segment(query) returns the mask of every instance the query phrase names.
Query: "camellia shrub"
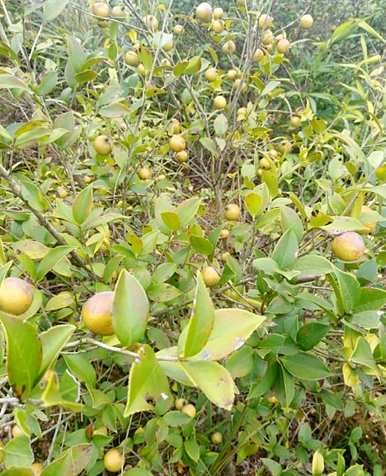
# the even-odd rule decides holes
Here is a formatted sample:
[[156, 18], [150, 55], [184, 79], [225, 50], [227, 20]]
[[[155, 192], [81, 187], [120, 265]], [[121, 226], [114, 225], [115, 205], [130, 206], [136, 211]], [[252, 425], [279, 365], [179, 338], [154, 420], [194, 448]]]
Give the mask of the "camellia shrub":
[[287, 20], [284, 10], [277, 21], [268, 1], [196, 2], [190, 11], [172, 0], [22, 1], [0, 0], [0, 183], [0, 382], [0, 476], [63, 476], [117, 474], [128, 476], [175, 475], [382, 476], [386, 470], [386, 392], [385, 274], [386, 120], [385, 39], [367, 16], [347, 19], [324, 38], [314, 38], [319, 19], [304, 8]]

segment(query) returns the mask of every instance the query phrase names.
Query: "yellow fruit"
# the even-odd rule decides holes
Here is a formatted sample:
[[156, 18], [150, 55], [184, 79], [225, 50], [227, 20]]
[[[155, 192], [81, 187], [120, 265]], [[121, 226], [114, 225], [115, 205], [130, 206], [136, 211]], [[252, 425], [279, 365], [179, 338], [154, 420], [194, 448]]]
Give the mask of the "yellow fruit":
[[208, 287], [212, 287], [216, 285], [220, 280], [220, 276], [217, 272], [216, 269], [210, 266], [208, 266], [203, 269], [202, 274], [203, 279], [205, 283]]
[[157, 176], [156, 180], [159, 181], [165, 180], [166, 179], [166, 175], [164, 174], [159, 174], [161, 175]]
[[92, 13], [97, 16], [103, 18], [105, 18], [109, 16], [109, 7], [107, 3], [102, 2], [98, 2], [93, 5], [92, 6]]
[[82, 318], [85, 326], [95, 334], [104, 336], [113, 334], [112, 319], [112, 314], [114, 293], [110, 291], [106, 291], [97, 293], [86, 301], [82, 309]]
[[262, 42], [264, 45], [268, 45], [272, 43], [274, 39], [274, 36], [272, 31], [271, 30], [267, 30], [263, 33], [262, 38]]
[[269, 160], [265, 157], [261, 159], [259, 163], [260, 167], [264, 169], [268, 169], [267, 170], [271, 168], [271, 164]]
[[140, 63], [137, 68], [137, 72], [141, 75], [142, 75], [142, 76], [146, 74], [146, 70], [144, 65], [141, 63]]
[[0, 287], [0, 310], [6, 313], [14, 315], [20, 315], [26, 312], [32, 304], [33, 298], [33, 287], [28, 282], [16, 277], [10, 277], [5, 279]]
[[303, 15], [300, 20], [300, 23], [303, 29], [308, 29], [312, 27], [314, 22], [313, 17], [309, 14], [305, 14], [307, 15]]
[[225, 108], [227, 104], [225, 97], [221, 96], [216, 96], [214, 99], [213, 105], [216, 110], [221, 110]]
[[174, 33], [178, 35], [183, 33], [184, 29], [184, 27], [182, 25], [178, 24], [176, 25], [175, 25], [174, 29]]
[[230, 41], [225, 42], [222, 48], [223, 52], [227, 54], [231, 54], [235, 53], [236, 49], [236, 45], [233, 40], [228, 40]]
[[155, 31], [157, 31], [159, 23], [156, 17], [152, 15], [148, 15], [144, 17], [143, 16], [143, 21], [145, 25], [146, 25], [148, 29], [154, 32]]
[[[377, 225], [377, 221], [372, 220], [370, 216], [366, 216], [367, 215], [373, 213], [373, 210], [369, 207], [365, 205], [361, 208], [361, 218], [360, 216], [360, 218], [363, 224], [366, 228], [366, 232], [370, 234], [370, 233], [374, 233], [375, 230]], [[362, 216], [362, 215], [366, 215], [364, 216]]]
[[336, 257], [342, 260], [347, 261], [356, 261], [364, 255], [366, 251], [366, 247], [364, 242], [362, 238], [358, 233], [354, 232], [345, 232], [335, 238], [332, 242], [332, 250]]
[[181, 129], [181, 125], [180, 122], [176, 119], [172, 119], [171, 128], [171, 130], [173, 134], [177, 134], [180, 133]]
[[121, 6], [114, 6], [111, 11], [111, 16], [114, 18], [121, 18], [125, 17], [125, 13], [122, 9]]
[[234, 87], [237, 89], [240, 89], [242, 93], [243, 92], [246, 91], [247, 87], [246, 81], [239, 78], [237, 79], [236, 79], [234, 83]]
[[22, 429], [18, 426], [16, 425], [14, 425], [11, 430], [13, 438], [17, 438], [17, 437], [25, 435], [25, 434]]
[[231, 80], [235, 80], [237, 78], [238, 74], [238, 72], [234, 69], [230, 69], [227, 73], [227, 78]]
[[225, 228], [220, 231], [220, 238], [222, 239], [226, 239], [228, 238], [230, 233], [228, 229]]
[[111, 153], [112, 149], [111, 143], [109, 137], [105, 135], [98, 135], [94, 141], [94, 148], [96, 152], [100, 155], [107, 155]]
[[133, 66], [137, 66], [139, 63], [139, 59], [137, 53], [134, 51], [128, 51], [125, 55], [125, 61], [128, 65]]
[[259, 61], [264, 58], [264, 53], [259, 47], [255, 52], [253, 57], [255, 61]]
[[169, 146], [172, 151], [176, 152], [180, 152], [186, 149], [186, 142], [183, 136], [179, 134], [175, 134], [170, 138], [169, 142]]
[[31, 468], [33, 475], [34, 476], [40, 476], [42, 473], [44, 468], [42, 463], [35, 463], [33, 464], [32, 464]]
[[181, 411], [187, 415], [191, 418], [194, 418], [196, 414], [196, 409], [194, 405], [192, 404], [188, 404], [184, 405]]
[[257, 173], [258, 176], [260, 177], [264, 176], [263, 175], [264, 170], [262, 168], [258, 168]]
[[386, 164], [380, 166], [376, 169], [375, 174], [376, 176], [379, 181], [382, 182], [386, 181]]
[[211, 435], [211, 440], [213, 444], [217, 445], [221, 444], [223, 440], [223, 436], [221, 432], [216, 432]]
[[152, 170], [147, 167], [142, 167], [138, 172], [138, 176], [143, 180], [147, 180], [151, 178], [152, 174]]
[[162, 47], [162, 49], [166, 52], [168, 52], [172, 50], [174, 45], [172, 41], [168, 41], [170, 42], [166, 42]]
[[223, 254], [222, 252], [221, 258], [223, 262], [226, 262], [230, 256], [231, 256], [229, 252], [224, 252]]
[[299, 116], [293, 115], [295, 116], [291, 116], [290, 122], [292, 127], [294, 128], [298, 128], [300, 125], [301, 121]]
[[163, 58], [160, 63], [160, 65], [166, 67], [166, 66], [170, 67], [171, 65], [170, 61], [166, 58]]
[[63, 187], [59, 187], [57, 192], [59, 197], [62, 198], [66, 198], [68, 195], [68, 191]]
[[259, 27], [262, 29], [267, 29], [271, 27], [273, 23], [273, 19], [270, 15], [266, 14], [262, 14], [259, 18]]
[[211, 67], [205, 71], [205, 78], [209, 81], [215, 81], [217, 78], [217, 70], [215, 67]]
[[179, 151], [181, 152], [176, 153], [176, 157], [179, 162], [183, 163], [188, 161], [188, 152], [185, 150]]
[[211, 20], [213, 11], [211, 5], [206, 2], [202, 2], [204, 3], [199, 4], [196, 9], [196, 16], [199, 20], [204, 22], [208, 22]]
[[241, 216], [241, 212], [240, 208], [237, 204], [231, 203], [226, 206], [225, 211], [225, 218], [230, 221], [235, 221], [239, 220]]
[[213, 18], [215, 19], [219, 19], [223, 18], [224, 14], [224, 12], [222, 8], [218, 7], [213, 10]]
[[278, 153], [275, 149], [271, 149], [268, 153], [269, 155], [272, 159], [276, 159], [278, 157]]
[[224, 30], [224, 22], [220, 20], [213, 20], [212, 23], [212, 30], [216, 33], [222, 33]]
[[285, 38], [281, 39], [280, 39], [277, 44], [277, 50], [281, 53], [286, 53], [289, 51], [290, 47], [291, 46], [289, 41]]
[[237, 119], [238, 121], [245, 120], [247, 116], [247, 108], [243, 107], [240, 107], [237, 111]]
[[186, 404], [187, 403], [185, 399], [181, 398], [177, 398], [175, 401], [175, 408], [180, 411], [181, 411]]
[[119, 472], [122, 470], [124, 463], [124, 457], [122, 453], [119, 449], [115, 448], [114, 448], [107, 451], [104, 456], [104, 466], [106, 470], [115, 473]]

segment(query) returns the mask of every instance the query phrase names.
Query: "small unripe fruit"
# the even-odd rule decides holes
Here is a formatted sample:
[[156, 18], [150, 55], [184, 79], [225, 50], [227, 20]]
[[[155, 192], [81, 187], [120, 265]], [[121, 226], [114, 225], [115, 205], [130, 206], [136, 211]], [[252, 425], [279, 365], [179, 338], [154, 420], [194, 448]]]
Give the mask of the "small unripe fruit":
[[220, 20], [213, 20], [212, 23], [212, 30], [216, 33], [222, 33], [224, 30], [224, 22]]
[[305, 14], [307, 15], [303, 15], [300, 20], [300, 23], [303, 29], [308, 29], [312, 27], [314, 22], [313, 17], [309, 14]]
[[222, 252], [221, 259], [224, 263], [225, 262], [227, 261], [230, 256], [231, 256], [229, 252], [224, 252], [223, 254]]
[[156, 177], [157, 182], [158, 181], [161, 181], [166, 179], [166, 175], [164, 174], [160, 174], [160, 175]]
[[138, 176], [143, 180], [147, 180], [151, 178], [152, 174], [152, 170], [147, 167], [142, 167], [138, 172]]
[[175, 401], [175, 408], [180, 411], [181, 411], [186, 404], [187, 403], [185, 399], [181, 398], [177, 398]]
[[185, 150], [179, 151], [181, 152], [176, 153], [176, 157], [179, 162], [183, 163], [188, 161], [188, 152]]
[[285, 38], [281, 39], [280, 39], [277, 44], [277, 49], [280, 53], [284, 53], [283, 54], [288, 52], [290, 48], [290, 42]]
[[225, 97], [221, 96], [216, 96], [213, 103], [216, 110], [221, 110], [225, 108], [227, 104]]
[[181, 124], [177, 119], [173, 119], [171, 125], [171, 130], [173, 134], [179, 134], [181, 130]]
[[98, 2], [93, 5], [92, 6], [92, 13], [97, 16], [103, 18], [105, 18], [109, 16], [109, 7], [107, 3], [102, 2]]
[[57, 192], [59, 197], [63, 199], [67, 197], [68, 195], [68, 191], [63, 187], [59, 187]]
[[211, 435], [211, 440], [213, 444], [217, 445], [221, 444], [223, 440], [223, 436], [221, 432], [216, 432]]
[[114, 6], [111, 11], [111, 16], [114, 18], [121, 18], [125, 17], [125, 13], [120, 6]]
[[122, 453], [119, 449], [115, 448], [114, 448], [107, 451], [104, 456], [104, 466], [106, 470], [115, 473], [119, 472], [122, 470], [124, 463], [124, 457]]
[[269, 160], [265, 157], [261, 159], [259, 163], [260, 167], [264, 169], [268, 169], [267, 170], [271, 168], [271, 164]]
[[187, 404], [185, 405], [184, 405], [181, 411], [185, 414], [189, 416], [190, 418], [194, 418], [196, 415], [196, 409], [194, 405], [192, 404]]
[[253, 57], [255, 61], [259, 61], [264, 58], [264, 53], [259, 47], [255, 52]]
[[196, 9], [196, 16], [199, 20], [204, 22], [208, 22], [211, 20], [213, 11], [211, 5], [206, 2], [202, 2], [204, 3], [199, 4]]
[[376, 169], [375, 174], [377, 178], [380, 182], [385, 182], [386, 180], [386, 164], [380, 166]]
[[211, 67], [205, 71], [205, 78], [209, 81], [215, 81], [217, 78], [217, 70], [215, 67]]
[[82, 317], [85, 326], [95, 334], [104, 336], [113, 334], [112, 319], [112, 314], [114, 293], [110, 291], [106, 291], [97, 293], [86, 301], [82, 309]]
[[0, 310], [6, 313], [18, 316], [26, 312], [32, 304], [33, 298], [33, 287], [28, 282], [16, 277], [7, 277], [0, 286]]
[[225, 228], [220, 231], [220, 238], [222, 239], [226, 239], [228, 238], [230, 233], [228, 229]]
[[235, 80], [237, 78], [238, 74], [238, 72], [234, 69], [230, 69], [227, 73], [227, 78], [231, 80]]
[[262, 42], [264, 45], [268, 45], [272, 43], [274, 39], [274, 36], [272, 31], [271, 30], [267, 30], [263, 33], [262, 38]]
[[179, 134], [176, 134], [171, 137], [169, 141], [169, 145], [170, 149], [174, 152], [180, 152], [186, 149], [186, 142], [183, 136]]
[[236, 89], [240, 89], [242, 93], [243, 92], [246, 91], [247, 87], [247, 85], [243, 79], [239, 78], [234, 81], [234, 86]]
[[98, 135], [94, 141], [94, 148], [96, 152], [100, 155], [107, 155], [111, 153], [112, 149], [111, 143], [109, 137], [105, 135]]
[[148, 29], [154, 32], [155, 31], [157, 31], [159, 23], [156, 17], [152, 15], [148, 15], [144, 17], [143, 16], [143, 21], [145, 25], [146, 25]]
[[184, 27], [182, 25], [178, 24], [176, 25], [175, 25], [174, 29], [174, 33], [178, 35], [183, 33], [184, 29]]
[[223, 8], [217, 7], [213, 10], [213, 18], [215, 19], [219, 19], [223, 18], [224, 14]]
[[225, 209], [225, 218], [230, 221], [236, 221], [240, 219], [241, 213], [240, 207], [236, 204], [233, 203], [229, 204], [228, 204]]
[[293, 115], [295, 116], [291, 116], [290, 122], [292, 127], [294, 128], [298, 128], [300, 125], [301, 121], [299, 116]]
[[130, 66], [138, 66], [139, 62], [139, 59], [137, 53], [134, 51], [128, 51], [125, 55], [125, 62]]
[[230, 41], [225, 42], [222, 48], [223, 52], [227, 54], [231, 54], [235, 53], [236, 49], [236, 45], [233, 40], [228, 40]]
[[168, 52], [172, 50], [174, 45], [172, 41], [168, 41], [170, 42], [166, 42], [162, 47], [162, 49], [166, 52]]
[[42, 473], [44, 468], [42, 463], [33, 463], [31, 467], [31, 468], [33, 475], [34, 476], [40, 476]]
[[144, 64], [140, 63], [137, 68], [137, 72], [142, 76], [144, 76], [146, 74], [146, 70]]
[[12, 434], [13, 438], [17, 438], [17, 437], [25, 435], [25, 434], [21, 428], [19, 426], [15, 425], [12, 428]]
[[366, 251], [366, 247], [364, 242], [362, 238], [358, 233], [354, 232], [345, 232], [335, 238], [332, 243], [332, 250], [336, 257], [342, 260], [347, 261], [356, 261], [364, 255]]
[[216, 269], [210, 266], [208, 266], [203, 269], [202, 273], [203, 279], [205, 283], [208, 287], [212, 287], [216, 285], [220, 280], [221, 279], [219, 274], [217, 273]]
[[259, 18], [259, 27], [262, 29], [266, 29], [271, 27], [273, 23], [273, 19], [270, 15], [266, 14], [262, 14]]
[[261, 177], [263, 176], [264, 170], [265, 169], [259, 168], [258, 167], [257, 174], [260, 178]]
[[160, 63], [160, 65], [166, 67], [170, 67], [171, 65], [170, 61], [166, 58], [163, 58]]

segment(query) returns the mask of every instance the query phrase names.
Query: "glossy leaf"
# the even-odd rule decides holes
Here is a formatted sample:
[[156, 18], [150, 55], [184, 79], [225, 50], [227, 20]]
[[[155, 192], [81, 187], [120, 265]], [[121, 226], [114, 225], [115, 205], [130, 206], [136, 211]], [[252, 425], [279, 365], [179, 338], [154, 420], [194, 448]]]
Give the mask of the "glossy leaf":
[[62, 245], [51, 249], [37, 266], [36, 275], [36, 280], [41, 281], [46, 275], [49, 272], [66, 256], [74, 249], [72, 246]]
[[93, 446], [90, 444], [80, 444], [72, 447], [67, 450], [44, 469], [41, 476], [76, 476], [82, 473], [88, 465], [91, 460], [93, 453]]
[[39, 338], [41, 342], [42, 348], [42, 358], [40, 372], [40, 376], [44, 375], [45, 371], [53, 365], [57, 358], [61, 350], [69, 340], [76, 328], [72, 325], [58, 325], [52, 327], [46, 331], [40, 334]]
[[286, 356], [281, 359], [282, 362], [287, 371], [295, 377], [300, 379], [307, 380], [318, 380], [330, 376], [331, 374], [329, 370], [322, 361], [315, 357], [309, 354], [303, 353], [298, 353], [298, 354]]
[[75, 221], [80, 225], [84, 223], [90, 214], [92, 210], [93, 206], [93, 191], [92, 186], [87, 187], [78, 194], [72, 206], [72, 211]]

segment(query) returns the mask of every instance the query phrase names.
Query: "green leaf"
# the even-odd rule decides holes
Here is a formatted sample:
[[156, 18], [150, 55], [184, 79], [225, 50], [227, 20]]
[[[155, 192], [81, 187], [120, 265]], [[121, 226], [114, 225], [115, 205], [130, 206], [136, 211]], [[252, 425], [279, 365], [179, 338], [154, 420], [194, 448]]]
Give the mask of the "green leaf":
[[35, 476], [32, 471], [31, 469], [25, 468], [12, 468], [5, 470], [0, 473], [1, 476]]
[[297, 343], [302, 349], [306, 351], [311, 349], [318, 344], [329, 331], [329, 326], [318, 322], [309, 322], [300, 328], [297, 334]]
[[59, 310], [68, 307], [72, 307], [75, 305], [75, 301], [74, 296], [71, 292], [65, 291], [64, 291], [52, 297], [47, 303], [44, 309], [48, 312]]
[[155, 403], [160, 399], [165, 400], [171, 398], [169, 389], [167, 379], [164, 373], [156, 359], [153, 351], [149, 345], [142, 345], [138, 353], [139, 359], [134, 361], [130, 370], [127, 402], [124, 414], [125, 418], [138, 412], [152, 410], [153, 407], [148, 400], [152, 398]]
[[93, 191], [92, 186], [88, 186], [78, 194], [72, 206], [72, 210], [73, 216], [75, 220], [79, 225], [83, 224], [90, 214], [92, 210], [93, 206]]
[[43, 18], [44, 22], [49, 22], [53, 20], [61, 14], [69, 3], [69, 0], [62, 0], [59, 2], [56, 0], [47, 0], [44, 4], [43, 14]]
[[329, 233], [335, 234], [349, 231], [366, 231], [366, 230], [362, 222], [356, 218], [344, 216], [338, 216], [334, 218], [333, 222], [327, 225], [319, 227]]
[[299, 242], [302, 240], [304, 233], [304, 229], [302, 221], [296, 212], [291, 208], [286, 206], [282, 206], [280, 210], [281, 214], [281, 221], [282, 227], [284, 232], [290, 229], [294, 231], [296, 235]]
[[200, 448], [197, 442], [194, 438], [192, 438], [184, 441], [184, 448], [190, 459], [197, 463], [200, 457]]
[[249, 374], [253, 370], [254, 366], [254, 352], [251, 347], [246, 345], [239, 350], [235, 352], [227, 359], [225, 367], [229, 371], [233, 378], [240, 378], [244, 377]]
[[31, 324], [22, 321], [15, 318], [0, 314], [0, 320], [4, 328], [7, 344], [7, 370], [9, 383], [15, 386], [18, 395], [28, 395], [38, 381], [42, 357], [42, 348], [35, 329]]
[[21, 192], [24, 199], [28, 201], [29, 204], [38, 210], [43, 212], [48, 210], [49, 206], [49, 202], [40, 190], [31, 180], [20, 173], [14, 175], [18, 182], [21, 188]]
[[43, 376], [45, 372], [48, 368], [52, 367], [58, 356], [61, 350], [69, 340], [76, 328], [75, 326], [71, 325], [58, 325], [52, 327], [46, 331], [40, 334], [39, 338], [41, 342], [42, 348], [42, 358], [40, 370], [40, 376]]
[[246, 208], [253, 219], [254, 218], [261, 213], [264, 209], [264, 201], [261, 195], [256, 192], [252, 191], [248, 193], [247, 193], [244, 199], [244, 201]]
[[219, 114], [216, 118], [214, 122], [214, 129], [217, 136], [223, 137], [225, 134], [228, 128], [228, 122], [226, 116], [223, 114]]
[[295, 385], [294, 378], [281, 366], [279, 366], [279, 370], [278, 377], [276, 381], [274, 386], [274, 390], [281, 405], [285, 407], [289, 407], [294, 399], [295, 393]]
[[153, 476], [153, 473], [145, 469], [141, 468], [132, 468], [124, 472], [122, 476]]
[[78, 39], [74, 37], [69, 37], [68, 42], [68, 53], [69, 63], [72, 68], [74, 73], [80, 72], [87, 59], [86, 54]]
[[191, 419], [189, 416], [184, 413], [183, 412], [174, 410], [167, 413], [163, 416], [164, 421], [170, 426], [173, 427], [183, 426], [184, 425], [190, 423]]
[[240, 309], [221, 309], [215, 310], [213, 328], [207, 343], [200, 353], [192, 358], [194, 360], [220, 360], [242, 347], [250, 336], [264, 321], [265, 317]]
[[192, 223], [193, 220], [199, 209], [202, 200], [198, 197], [193, 197], [186, 200], [179, 204], [176, 210], [181, 226], [184, 228]]
[[272, 387], [279, 377], [279, 372], [281, 372], [281, 368], [277, 362], [268, 363], [268, 367], [266, 372], [259, 382], [256, 383], [251, 389], [248, 398], [250, 399], [254, 398], [258, 398], [267, 393]]
[[190, 242], [192, 246], [195, 251], [202, 254], [206, 256], [210, 256], [214, 251], [214, 247], [212, 243], [207, 239], [199, 236], [192, 235], [190, 238]]
[[331, 374], [328, 368], [318, 358], [302, 352], [297, 354], [284, 357], [283, 356], [281, 360], [284, 365], [287, 371], [295, 377], [300, 379], [307, 380], [318, 380], [330, 376]]
[[234, 398], [234, 383], [229, 372], [217, 362], [193, 361], [185, 361], [181, 362], [181, 366], [185, 372], [197, 388], [198, 387], [211, 402], [220, 407], [230, 411], [232, 409]]
[[190, 59], [185, 69], [183, 74], [192, 75], [193, 75], [200, 71], [201, 67], [201, 57], [199, 56], [195, 56]]
[[40, 476], [76, 476], [82, 473], [91, 461], [93, 454], [93, 445], [84, 443], [70, 448], [61, 455], [45, 468]]
[[294, 231], [289, 228], [280, 239], [276, 245], [274, 250], [272, 254], [272, 258], [277, 262], [281, 269], [288, 269], [292, 267], [295, 263], [298, 251], [298, 240], [296, 235]]
[[89, 388], [94, 388], [96, 385], [96, 373], [94, 368], [85, 354], [80, 353], [78, 354], [66, 354], [63, 356], [66, 363], [71, 373], [77, 377], [80, 381], [85, 383]]
[[381, 310], [385, 306], [386, 302], [386, 290], [378, 288], [361, 288], [359, 296], [355, 304], [355, 308], [354, 309], [355, 313], [374, 310], [374, 311]]
[[200, 272], [197, 273], [197, 281], [191, 316], [183, 339], [180, 340], [179, 345], [179, 355], [184, 358], [193, 356], [199, 353], [207, 343], [213, 328], [215, 310], [211, 299]]
[[6, 445], [3, 452], [4, 458], [4, 463], [7, 468], [13, 467], [22, 468], [29, 467], [32, 465], [34, 458], [29, 438], [24, 435], [22, 435], [15, 438], [12, 438]]
[[139, 342], [143, 337], [145, 333], [149, 311], [149, 302], [145, 292], [142, 286], [136, 278], [123, 269], [120, 274], [115, 288], [112, 319], [114, 332], [122, 344], [128, 347], [133, 344]]
[[10, 74], [1, 74], [0, 77], [0, 89], [20, 89], [28, 92], [28, 88], [26, 84], [20, 79]]
[[265, 273], [269, 274], [280, 273], [281, 271], [276, 262], [271, 258], [258, 258], [253, 261], [253, 267], [255, 270], [262, 271]]
[[161, 213], [161, 216], [162, 220], [167, 227], [172, 231], [176, 231], [180, 229], [181, 225], [178, 214], [176, 212], [170, 211], [166, 211]]
[[311, 276], [317, 276], [326, 274], [331, 272], [334, 268], [332, 264], [328, 260], [322, 256], [315, 254], [310, 254], [301, 257], [297, 259], [293, 267], [293, 271], [299, 271], [300, 274], [297, 277], [298, 279], [302, 277]]
[[218, 151], [217, 148], [216, 144], [211, 138], [207, 137], [202, 137], [200, 140], [200, 142], [205, 149], [209, 151], [212, 155], [216, 156]]
[[43, 77], [36, 90], [36, 93], [40, 96], [44, 96], [48, 94], [56, 87], [58, 80], [58, 73], [55, 71], [50, 71]]
[[52, 270], [55, 266], [59, 262], [74, 249], [72, 246], [63, 245], [50, 249], [50, 250], [39, 264], [38, 263], [36, 274], [36, 280], [40, 281], [44, 278], [46, 274]]
[[371, 368], [375, 370], [378, 368], [374, 360], [372, 352], [369, 343], [363, 337], [359, 337], [356, 341], [356, 345], [350, 358], [350, 361], [363, 366]]
[[356, 279], [352, 274], [344, 272], [337, 268], [335, 268], [334, 274], [337, 280], [338, 285], [340, 293], [340, 298], [345, 312], [350, 313], [352, 312], [359, 297], [361, 291], [359, 282]]

